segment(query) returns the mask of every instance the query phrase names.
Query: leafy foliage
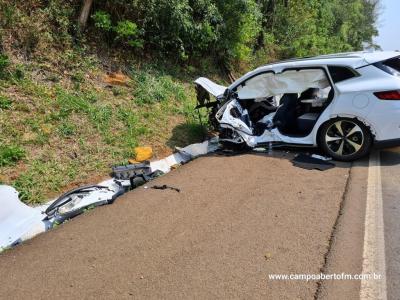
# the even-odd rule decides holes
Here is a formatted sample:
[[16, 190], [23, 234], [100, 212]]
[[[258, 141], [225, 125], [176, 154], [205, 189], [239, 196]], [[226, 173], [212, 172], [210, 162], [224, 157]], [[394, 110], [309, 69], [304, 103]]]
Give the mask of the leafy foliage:
[[[99, 37], [108, 42], [110, 48], [118, 44], [142, 49], [147, 53], [168, 58], [180, 62], [193, 63], [206, 56], [214, 59], [220, 63], [234, 66], [251, 63], [255, 60], [270, 60], [294, 56], [304, 56], [343, 51], [361, 50], [367, 47], [379, 47], [373, 43], [373, 37], [377, 34], [376, 23], [379, 0], [146, 0], [106, 0], [94, 2], [94, 10], [85, 38], [97, 40]], [[4, 0], [0, 0], [0, 26], [14, 33], [17, 43], [24, 49], [26, 55], [34, 54], [36, 48], [44, 48], [46, 44], [56, 42], [61, 45], [71, 45], [77, 33], [76, 20], [80, 7], [79, 1], [69, 0], [28, 1], [23, 5], [11, 4]]]
[[100, 10], [101, 11], [97, 11], [93, 14], [92, 18], [94, 22], [95, 27], [102, 30], [107, 31], [107, 32], [112, 30], [112, 22], [109, 14], [105, 12]]
[[114, 34], [113, 39], [114, 41], [118, 41], [126, 44], [135, 48], [137, 47], [140, 48], [143, 46], [142, 40], [139, 37], [140, 31], [135, 23], [128, 20], [118, 21], [117, 25], [113, 26], [112, 23], [111, 18], [109, 14], [105, 12], [100, 10], [101, 11], [96, 11], [92, 18], [94, 22], [95, 27], [105, 32], [109, 40], [109, 34], [112, 33]]
[[265, 17], [263, 26], [265, 32], [269, 32], [274, 36], [275, 44], [277, 45], [280, 57], [305, 56], [326, 53], [360, 50], [366, 47], [375, 47], [372, 39], [377, 33], [375, 25], [378, 1], [362, 0], [302, 0], [280, 1], [262, 0], [262, 9]]
[[253, 53], [254, 45], [262, 29], [261, 26], [261, 19], [262, 17], [260, 9], [257, 3], [252, 0], [218, 0], [216, 2], [219, 10], [223, 17], [223, 23], [221, 27], [221, 38], [218, 47], [218, 54], [222, 57], [227, 56], [228, 61], [246, 61], [250, 59]]
[[206, 55], [214, 57], [217, 61], [234, 65], [238, 63], [248, 63], [258, 56], [266, 54], [275, 58], [295, 56], [304, 56], [342, 51], [360, 50], [366, 47], [376, 47], [372, 39], [377, 33], [375, 22], [379, 0], [212, 0], [151, 0], [147, 1], [133, 0], [104, 1], [97, 5], [109, 14], [110, 19], [119, 21], [130, 20], [143, 32], [143, 44], [145, 48], [185, 61]]
[[142, 47], [142, 42], [138, 37], [140, 33], [138, 28], [136, 24], [130, 21], [126, 20], [118, 22], [114, 29], [116, 34], [116, 38], [117, 40], [126, 41], [127, 44], [133, 47]]

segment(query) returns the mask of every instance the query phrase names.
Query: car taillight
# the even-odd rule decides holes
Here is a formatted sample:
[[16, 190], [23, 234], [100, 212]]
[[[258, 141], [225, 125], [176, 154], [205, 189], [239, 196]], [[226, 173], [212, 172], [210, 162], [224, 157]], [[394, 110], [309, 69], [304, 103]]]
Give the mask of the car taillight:
[[393, 91], [389, 91], [375, 92], [374, 95], [378, 98], [382, 100], [400, 100], [400, 90], [391, 90]]

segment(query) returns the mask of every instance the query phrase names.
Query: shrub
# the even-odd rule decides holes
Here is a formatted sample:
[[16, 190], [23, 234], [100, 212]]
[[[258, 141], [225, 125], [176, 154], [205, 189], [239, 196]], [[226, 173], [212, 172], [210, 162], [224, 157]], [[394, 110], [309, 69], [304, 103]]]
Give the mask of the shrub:
[[142, 40], [138, 38], [140, 33], [140, 32], [136, 24], [130, 21], [126, 20], [118, 22], [117, 26], [115, 26], [114, 30], [116, 34], [116, 39], [120, 41], [122, 41], [133, 47], [140, 47], [144, 46]]
[[[110, 14], [107, 13], [101, 10], [94, 12], [92, 17], [95, 27], [101, 31], [105, 32], [108, 40], [112, 39], [113, 40], [121, 43], [126, 44], [134, 48], [141, 47], [143, 46], [143, 41], [139, 37], [141, 33], [136, 23], [132, 22], [128, 20], [123, 20], [119, 21], [115, 26], [113, 26]], [[110, 36], [111, 33], [114, 36]]]
[[153, 49], [158, 50], [169, 56], [173, 56], [181, 60], [186, 60], [191, 57], [198, 57], [207, 53], [213, 52], [221, 36], [220, 28], [223, 22], [221, 14], [213, 0], [196, 0], [192, 1], [178, 0], [153, 0], [141, 4], [138, 8], [143, 15], [143, 20], [141, 25], [144, 31], [145, 40]]
[[224, 21], [221, 30], [221, 40], [218, 46], [218, 53], [219, 59], [232, 63], [233, 61], [240, 62], [246, 62], [250, 60], [258, 36], [262, 29], [261, 24], [262, 16], [260, 8], [254, 0], [222, 0], [216, 1], [218, 8], [222, 15]]
[[71, 45], [72, 39], [71, 32], [75, 31], [76, 22], [74, 21], [75, 15], [74, 6], [71, 2], [73, 1], [55, 0], [47, 0], [48, 3], [43, 9], [39, 10], [44, 16], [48, 18], [48, 24], [50, 28], [43, 31], [48, 31], [48, 35], [51, 35], [51, 39], [52, 39], [58, 42], [62, 45]]
[[97, 11], [93, 14], [92, 18], [94, 22], [95, 27], [102, 30], [107, 31], [111, 31], [113, 27], [112, 28], [112, 24], [111, 19], [109, 14], [105, 12], [100, 10], [101, 11]]

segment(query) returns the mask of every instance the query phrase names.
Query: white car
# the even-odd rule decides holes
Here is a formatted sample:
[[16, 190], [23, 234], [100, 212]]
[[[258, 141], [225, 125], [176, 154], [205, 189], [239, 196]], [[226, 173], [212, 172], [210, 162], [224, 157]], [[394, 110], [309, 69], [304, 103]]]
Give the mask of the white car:
[[[210, 123], [218, 129], [220, 141], [228, 146], [248, 147], [252, 148], [276, 142], [301, 146], [318, 146], [328, 155], [337, 160], [348, 161], [354, 160], [368, 154], [372, 146], [389, 146], [400, 145], [400, 52], [359, 52], [328, 55], [278, 62], [260, 67], [246, 74], [227, 87], [219, 85], [206, 78], [199, 78], [195, 81], [196, 85], [198, 102], [197, 108], [206, 107], [210, 110]], [[210, 94], [215, 97], [217, 101], [210, 100]]]

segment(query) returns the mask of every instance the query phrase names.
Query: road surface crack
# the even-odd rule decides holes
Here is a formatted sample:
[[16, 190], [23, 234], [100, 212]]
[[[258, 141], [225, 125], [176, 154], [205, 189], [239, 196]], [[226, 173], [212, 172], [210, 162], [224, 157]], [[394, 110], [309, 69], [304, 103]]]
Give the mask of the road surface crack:
[[[324, 261], [322, 267], [320, 268], [320, 272], [324, 274], [326, 273], [328, 262], [331, 252], [338, 226], [340, 222], [341, 217], [343, 214], [344, 207], [347, 196], [347, 195], [349, 188], [349, 184], [351, 176], [351, 171], [353, 167], [353, 163], [352, 163], [347, 174], [347, 178], [344, 191], [342, 195], [342, 198], [340, 202], [338, 213], [335, 220], [331, 233], [329, 240], [328, 247], [326, 252], [324, 255]], [[314, 296], [314, 300], [318, 300], [320, 297], [322, 289], [323, 279], [319, 279], [317, 283], [317, 287]]]

